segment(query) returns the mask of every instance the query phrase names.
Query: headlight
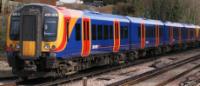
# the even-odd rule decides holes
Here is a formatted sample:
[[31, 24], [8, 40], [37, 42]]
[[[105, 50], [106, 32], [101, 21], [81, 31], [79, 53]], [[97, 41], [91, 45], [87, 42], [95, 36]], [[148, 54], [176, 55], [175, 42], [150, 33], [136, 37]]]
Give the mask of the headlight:
[[46, 49], [50, 49], [50, 45], [47, 44], [43, 47]]
[[55, 49], [57, 47], [54, 45], [53, 44], [52, 49]]

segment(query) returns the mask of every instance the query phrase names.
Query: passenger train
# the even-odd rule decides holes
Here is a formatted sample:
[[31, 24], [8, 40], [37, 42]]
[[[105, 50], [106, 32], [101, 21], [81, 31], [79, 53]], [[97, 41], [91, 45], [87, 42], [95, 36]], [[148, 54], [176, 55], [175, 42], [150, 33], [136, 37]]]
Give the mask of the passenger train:
[[84, 10], [77, 10], [69, 9], [65, 7], [59, 7], [43, 4], [32, 3], [34, 4], [29, 4], [17, 9], [10, 14], [8, 21], [7, 35], [6, 44], [6, 48], [8, 60], [9, 65], [11, 66], [14, 74], [22, 78], [25, 78], [33, 76], [48, 76], [52, 74], [59, 76], [64, 76], [68, 75], [73, 74], [79, 71], [98, 66], [116, 64], [121, 64], [129, 62], [133, 62], [137, 59], [149, 55], [157, 55], [169, 52], [173, 50], [183, 50], [192, 47], [198, 47], [200, 42], [200, 31], [199, 33], [200, 26], [191, 24], [187, 24], [156, 20], [126, 16], [116, 15]]

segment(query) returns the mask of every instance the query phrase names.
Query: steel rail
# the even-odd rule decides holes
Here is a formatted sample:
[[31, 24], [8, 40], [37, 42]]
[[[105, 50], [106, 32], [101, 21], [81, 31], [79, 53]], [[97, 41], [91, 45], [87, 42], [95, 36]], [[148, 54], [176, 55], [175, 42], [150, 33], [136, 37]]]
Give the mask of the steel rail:
[[187, 63], [189, 63], [198, 59], [200, 59], [200, 55], [199, 55], [186, 59], [185, 60], [174, 63], [161, 68], [158, 68], [154, 70], [141, 74], [136, 76], [130, 77], [120, 81], [109, 84], [106, 86], [126, 86], [132, 84], [130, 85], [136, 84], [143, 81], [151, 78], [155, 76], [165, 72], [181, 66]]
[[[52, 81], [53, 80], [47, 80], [47, 82], [45, 82], [37, 84], [31, 84], [31, 86], [53, 86], [66, 83], [77, 80], [81, 80], [84, 77], [89, 77], [93, 76], [98, 75], [112, 71], [113, 71], [124, 68], [130, 67], [136, 65], [142, 64], [148, 62], [150, 62], [156, 60], [165, 56], [170, 56], [178, 53], [182, 53], [190, 50], [185, 50], [187, 51], [177, 51], [162, 55], [156, 56], [157, 57], [152, 57], [150, 58], [137, 60], [131, 63], [121, 65], [113, 66], [107, 66], [96, 70], [88, 71], [90, 72], [86, 71], [85, 71], [75, 74], [76, 75], [71, 75], [64, 78], [62, 78], [56, 79]], [[15, 83], [17, 84], [15, 85], [24, 85], [20, 83], [22, 83], [25, 81], [20, 81]]]

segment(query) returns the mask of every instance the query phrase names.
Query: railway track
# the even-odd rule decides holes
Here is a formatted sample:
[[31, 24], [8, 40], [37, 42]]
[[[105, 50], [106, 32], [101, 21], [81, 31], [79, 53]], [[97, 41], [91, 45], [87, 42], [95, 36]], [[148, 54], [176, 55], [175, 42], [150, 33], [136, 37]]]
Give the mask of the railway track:
[[19, 79], [15, 76], [12, 76], [8, 77], [0, 77], [0, 82], [3, 81], [10, 80], [14, 80]]
[[[135, 76], [115, 82], [115, 83], [108, 84], [107, 86], [146, 86], [144, 85], [153, 86], [163, 86], [170, 82], [171, 82], [177, 79], [193, 70], [200, 67], [200, 63], [198, 61], [200, 61], [200, 55], [198, 55], [193, 57], [192, 57], [188, 59], [183, 60], [183, 61], [168, 65], [164, 67], [155, 69], [155, 70], [150, 71], [139, 75]], [[189, 68], [189, 69], [174, 76], [172, 75], [168, 75], [173, 77], [167, 78], [167, 80], [164, 79], [166, 78], [166, 74], [163, 74], [168, 72], [169, 72], [169, 71], [174, 69], [174, 70], [186, 64], [191, 64], [189, 63], [194, 62], [197, 61], [195, 65], [196, 66], [192, 66], [192, 68]], [[148, 85], [148, 82], [152, 82], [150, 83], [153, 84], [151, 83], [155, 81], [155, 82], [159, 83], [157, 84], [150, 85], [149, 83]], [[159, 79], [163, 79], [164, 81], [159, 82], [158, 78], [157, 76], [158, 76], [162, 77], [160, 78]], [[170, 74], [172, 74], [177, 72], [177, 70], [176, 71], [172, 71], [174, 72]], [[182, 69], [184, 69], [183, 67]]]
[[[73, 75], [63, 78], [59, 79], [56, 79], [52, 81], [51, 80], [47, 80], [47, 82], [36, 84], [29, 84], [27, 85], [38, 86], [48, 86], [57, 85], [69, 82], [76, 80], [80, 80], [84, 77], [89, 77], [97, 75], [108, 72], [112, 71], [126, 67], [129, 67], [134, 65], [141, 64], [145, 62], [147, 62], [155, 60], [157, 58], [148, 58], [150, 59], [145, 59], [139, 60], [133, 63], [121, 65], [119, 66], [113, 66], [115, 67], [107, 66], [101, 67], [90, 69], [83, 71], [80, 72], [80, 73]], [[15, 85], [25, 85], [23, 84], [28, 82], [20, 81], [15, 83], [17, 84]]]
[[11, 76], [9, 77], [0, 77], [0, 86], [8, 85], [9, 86], [13, 86], [15, 83], [16, 81], [17, 83], [18, 79], [16, 76]]
[[[124, 68], [125, 68], [136, 65], [144, 63], [153, 61], [159, 58], [161, 58], [161, 56], [156, 56], [158, 57], [154, 57], [146, 59], [142, 59], [138, 60], [133, 63], [124, 64], [119, 66], [119, 65], [114, 66], [110, 67], [112, 66], [106, 66], [102, 67], [94, 68], [79, 72], [79, 73], [72, 75], [67, 77], [54, 79], [50, 78], [35, 79], [26, 81], [22, 81], [20, 80], [15, 82], [15, 85], [24, 85], [39, 86], [49, 86], [62, 84], [74, 81], [83, 79], [83, 77], [89, 77], [98, 75], [109, 72]], [[162, 55], [162, 57], [164, 56], [168, 56], [173, 55], [178, 53], [182, 53], [180, 52], [174, 52], [172, 53], [171, 53], [167, 55]]]

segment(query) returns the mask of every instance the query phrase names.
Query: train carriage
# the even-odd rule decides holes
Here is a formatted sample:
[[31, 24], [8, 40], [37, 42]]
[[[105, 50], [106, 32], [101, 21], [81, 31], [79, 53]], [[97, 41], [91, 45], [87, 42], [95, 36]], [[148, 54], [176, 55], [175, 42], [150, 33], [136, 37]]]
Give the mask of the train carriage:
[[140, 57], [151, 55], [156, 55], [168, 52], [174, 48], [182, 49], [184, 44], [185, 45], [194, 47], [198, 46], [200, 40], [199, 31], [199, 26], [178, 23], [166, 22], [155, 20], [140, 18], [116, 15], [102, 13], [84, 10], [85, 11], [78, 10], [74, 10], [63, 7], [59, 7], [43, 4], [34, 4], [36, 3], [26, 5], [14, 11], [10, 16], [8, 23], [6, 46], [7, 56], [9, 65], [13, 68], [13, 73], [20, 77], [25, 78], [33, 76], [44, 76], [49, 75], [64, 76], [69, 75], [88, 68], [104, 65], [119, 64], [133, 62]]
[[168, 30], [167, 33], [168, 31], [168, 35], [169, 43], [170, 45], [176, 47], [180, 47], [182, 43], [182, 29], [184, 28], [183, 24], [179, 23], [167, 22], [166, 21], [165, 26]]
[[[162, 51], [161, 48], [162, 45], [163, 47], [165, 43], [166, 45], [164, 30], [165, 32], [164, 23], [161, 21], [157, 20], [153, 20], [141, 18], [130, 17], [126, 17], [131, 21], [130, 25], [131, 27], [130, 26], [131, 32], [130, 30], [131, 34], [130, 32], [131, 43], [130, 44], [132, 49], [135, 50], [142, 50], [142, 52], [146, 50], [145, 49], [149, 51], [153, 50], [154, 52], [154, 50], [158, 52], [158, 53]], [[148, 50], [149, 49], [151, 50]]]
[[129, 18], [131, 21], [131, 29], [133, 33], [137, 33], [135, 34], [129, 34], [133, 37], [137, 37], [132, 39], [132, 40], [136, 40], [135, 43], [133, 42], [132, 44], [136, 44], [135, 49], [137, 45], [141, 46], [137, 48], [142, 48], [140, 49], [147, 47], [157, 47], [163, 44], [163, 37], [162, 35], [164, 27], [164, 23], [160, 21], [156, 20], [145, 19], [141, 18], [135, 18], [131, 17]]

